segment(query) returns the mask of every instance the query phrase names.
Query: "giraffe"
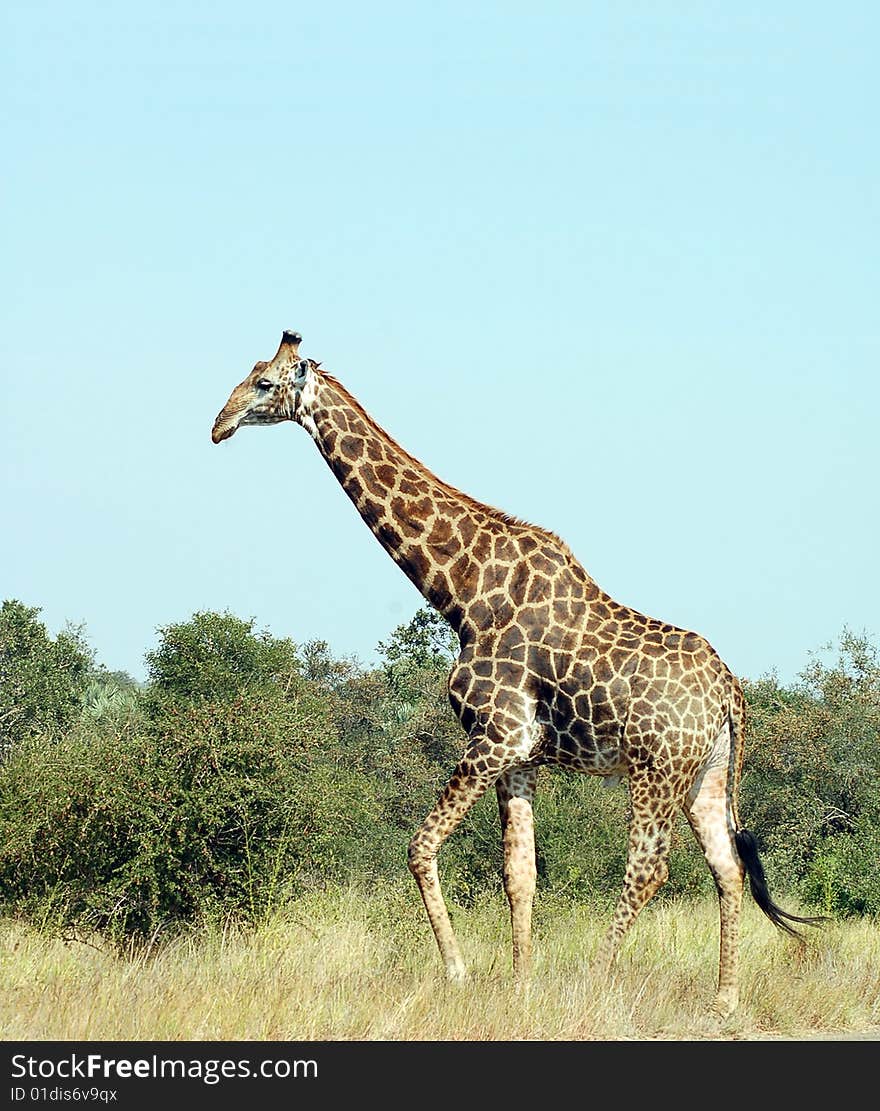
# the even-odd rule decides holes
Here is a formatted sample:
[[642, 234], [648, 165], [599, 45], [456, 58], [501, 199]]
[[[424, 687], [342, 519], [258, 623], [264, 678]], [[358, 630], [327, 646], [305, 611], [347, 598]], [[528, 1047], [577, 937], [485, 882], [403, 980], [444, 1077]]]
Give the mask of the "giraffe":
[[671, 834], [677, 813], [684, 810], [716, 884], [720, 913], [720, 948], [714, 1012], [726, 1017], [738, 1006], [738, 953], [742, 893], [746, 874], [757, 905], [779, 928], [800, 937], [791, 922], [818, 923], [782, 910], [770, 897], [754, 836], [739, 823], [737, 796], [745, 743], [743, 687], [704, 637], [628, 609], [601, 590], [559, 536], [482, 503], [439, 479], [379, 426], [339, 380], [300, 353], [301, 335], [285, 330], [274, 358], [259, 362], [231, 394], [212, 427], [214, 444], [230, 438], [239, 427], [291, 421], [303, 426], [378, 542], [458, 635], [461, 651], [448, 676], [449, 699], [466, 735], [464, 751], [440, 796], [409, 843], [408, 864], [420, 891], [448, 979], [464, 980], [466, 969], [439, 882], [437, 858], [440, 847], [481, 795], [495, 786], [503, 847], [503, 882], [510, 913], [514, 978], [527, 981], [531, 966], [531, 924], [536, 875], [533, 804], [539, 767], [550, 764], [606, 778], [626, 777], [630, 796], [627, 861], [619, 900], [593, 966], [598, 975], [608, 976], [628, 928], [667, 878]]

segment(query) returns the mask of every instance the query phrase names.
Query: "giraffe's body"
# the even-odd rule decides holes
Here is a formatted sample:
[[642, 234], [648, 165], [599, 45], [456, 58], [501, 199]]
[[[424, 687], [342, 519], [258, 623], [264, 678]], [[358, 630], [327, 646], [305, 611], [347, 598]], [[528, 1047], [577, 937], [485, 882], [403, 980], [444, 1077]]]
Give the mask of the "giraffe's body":
[[739, 827], [736, 798], [742, 755], [744, 701], [740, 684], [704, 638], [645, 616], [614, 601], [597, 586], [559, 537], [482, 504], [441, 481], [380, 428], [338, 381], [298, 355], [299, 336], [287, 332], [272, 363], [262, 363], [238, 386], [214, 424], [213, 439], [219, 443], [242, 425], [294, 420], [307, 429], [349, 497], [384, 548], [457, 633], [462, 650], [449, 678], [450, 701], [468, 736], [465, 751], [435, 807], [411, 841], [409, 857], [450, 979], [464, 976], [464, 967], [439, 886], [436, 859], [440, 846], [475, 801], [494, 783], [498, 797], [504, 844], [504, 879], [511, 910], [515, 971], [524, 976], [529, 970], [535, 858], [531, 805], [539, 766], [552, 763], [595, 775], [627, 777], [631, 800], [629, 851], [622, 895], [597, 963], [604, 970], [611, 964], [626, 929], [666, 878], [670, 835], [677, 811], [683, 808], [702, 847], [718, 888], [721, 911], [721, 954], [716, 1009], [726, 1014], [736, 1006], [738, 930], [744, 872], [748, 869], [759, 905], [784, 929], [787, 916], [768, 897], [751, 836]]

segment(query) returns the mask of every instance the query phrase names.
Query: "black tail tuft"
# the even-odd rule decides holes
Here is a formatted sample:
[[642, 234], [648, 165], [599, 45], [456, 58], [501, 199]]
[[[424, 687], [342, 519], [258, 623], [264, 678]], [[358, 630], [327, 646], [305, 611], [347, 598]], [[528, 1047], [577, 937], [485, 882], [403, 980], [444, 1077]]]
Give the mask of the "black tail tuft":
[[789, 925], [790, 921], [814, 926], [818, 926], [829, 919], [822, 917], [800, 917], [782, 910], [771, 898], [754, 836], [751, 832], [745, 829], [740, 829], [735, 832], [736, 849], [748, 873], [751, 891], [756, 903], [766, 916], [779, 928], [800, 939], [801, 934]]

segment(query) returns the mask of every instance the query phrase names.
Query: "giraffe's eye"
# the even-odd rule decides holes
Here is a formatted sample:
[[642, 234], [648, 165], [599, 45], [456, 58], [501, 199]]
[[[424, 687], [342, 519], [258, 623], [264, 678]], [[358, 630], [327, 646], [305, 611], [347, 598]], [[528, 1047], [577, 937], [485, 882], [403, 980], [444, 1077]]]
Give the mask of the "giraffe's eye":
[[256, 383], [256, 387], [261, 390], [265, 391], [269, 391], [274, 387], [274, 383], [267, 379], [261, 377]]

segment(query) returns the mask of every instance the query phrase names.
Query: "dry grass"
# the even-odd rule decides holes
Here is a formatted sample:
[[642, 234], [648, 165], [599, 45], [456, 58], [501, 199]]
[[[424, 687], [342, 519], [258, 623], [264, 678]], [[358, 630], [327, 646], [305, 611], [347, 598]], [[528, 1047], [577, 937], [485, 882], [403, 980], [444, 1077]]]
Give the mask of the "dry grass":
[[4, 1040], [392, 1040], [547, 1040], [880, 1038], [880, 928], [867, 922], [829, 924], [802, 946], [779, 934], [747, 903], [742, 948], [742, 1003], [735, 1017], [721, 1026], [707, 1017], [716, 975], [717, 915], [714, 902], [649, 906], [626, 942], [613, 983], [595, 984], [588, 966], [608, 919], [589, 910], [539, 901], [536, 917], [536, 969], [528, 991], [517, 991], [511, 983], [506, 915], [501, 900], [452, 911], [473, 976], [465, 987], [447, 986], [441, 979], [436, 948], [415, 893], [392, 887], [362, 899], [352, 891], [308, 895], [252, 933], [218, 929], [156, 944], [148, 955], [121, 956], [80, 943], [50, 939], [17, 923], [0, 923], [0, 1037]]

